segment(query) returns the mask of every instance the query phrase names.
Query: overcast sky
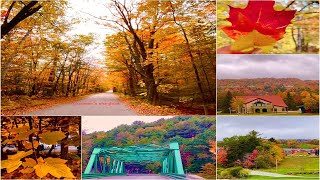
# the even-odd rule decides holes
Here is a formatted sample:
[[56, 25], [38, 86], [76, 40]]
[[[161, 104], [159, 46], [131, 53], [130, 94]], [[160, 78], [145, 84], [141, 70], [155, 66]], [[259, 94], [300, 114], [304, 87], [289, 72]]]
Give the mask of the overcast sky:
[[263, 135], [260, 137], [264, 137], [269, 138], [273, 137], [276, 139], [319, 139], [319, 116], [217, 116], [217, 140], [220, 141], [226, 137], [230, 137], [236, 135], [245, 135], [249, 132], [253, 130], [257, 131]]
[[162, 118], [167, 119], [174, 117], [172, 116], [83, 116], [82, 119], [82, 129], [86, 131], [86, 133], [91, 133], [97, 131], [107, 131], [112, 129], [122, 124], [125, 124], [130, 125], [135, 121], [143, 121], [147, 123], [153, 122], [158, 120]]
[[319, 80], [319, 58], [318, 54], [310, 55], [305, 54], [301, 55], [293, 54], [295, 55], [217, 55], [217, 79], [231, 79], [254, 78], [298, 78], [304, 80]]
[[78, 18], [82, 21], [78, 24], [73, 25], [73, 29], [67, 34], [75, 35], [73, 34], [82, 34], [87, 35], [90, 33], [95, 33], [95, 41], [96, 45], [92, 47], [91, 51], [86, 55], [93, 59], [99, 60], [103, 59], [103, 56], [105, 48], [103, 43], [106, 35], [115, 32], [110, 29], [106, 28], [105, 26], [97, 23], [103, 23], [104, 21], [94, 17], [100, 17], [104, 16], [109, 17], [111, 16], [108, 10], [104, 5], [106, 5], [108, 1], [104, 0], [68, 0], [68, 8], [65, 15], [69, 18]]

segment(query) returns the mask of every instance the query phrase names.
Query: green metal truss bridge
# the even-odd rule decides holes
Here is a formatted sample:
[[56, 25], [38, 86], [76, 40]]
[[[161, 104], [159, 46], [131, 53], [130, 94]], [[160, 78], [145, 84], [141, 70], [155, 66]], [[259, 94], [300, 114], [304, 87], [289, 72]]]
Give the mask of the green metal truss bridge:
[[162, 145], [150, 144], [121, 147], [94, 148], [86, 168], [82, 176], [83, 179], [99, 178], [111, 176], [125, 176], [127, 175], [125, 167], [125, 164], [144, 164], [158, 162], [162, 163], [162, 170], [161, 175], [176, 179], [186, 179], [180, 153], [179, 144], [176, 142], [166, 144]]

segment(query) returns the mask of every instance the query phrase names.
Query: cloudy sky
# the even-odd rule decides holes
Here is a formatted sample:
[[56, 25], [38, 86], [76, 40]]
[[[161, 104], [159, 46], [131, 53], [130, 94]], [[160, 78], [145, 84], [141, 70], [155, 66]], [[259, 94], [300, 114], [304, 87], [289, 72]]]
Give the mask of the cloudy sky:
[[105, 48], [103, 43], [106, 35], [115, 32], [112, 30], [102, 25], [104, 21], [95, 17], [112, 17], [108, 10], [105, 6], [108, 1], [104, 0], [68, 0], [68, 8], [66, 12], [67, 18], [78, 18], [81, 22], [78, 24], [73, 25], [73, 29], [67, 34], [73, 35], [78, 34], [82, 34], [87, 35], [90, 33], [95, 33], [95, 45], [91, 49], [88, 55], [91, 59], [102, 60]]
[[253, 130], [257, 131], [262, 134], [262, 138], [269, 138], [273, 137], [276, 139], [317, 139], [319, 136], [319, 116], [249, 116], [217, 116], [217, 140], [220, 141], [226, 137], [230, 137], [236, 135], [245, 135], [249, 132]]
[[253, 78], [298, 78], [304, 80], [319, 80], [319, 56], [315, 54], [313, 55], [300, 55], [294, 54], [296, 55], [217, 55], [217, 79], [230, 79]]
[[158, 120], [162, 118], [167, 119], [169, 119], [173, 117], [171, 116], [83, 116], [82, 119], [82, 129], [86, 131], [86, 133], [91, 133], [97, 131], [107, 131], [112, 129], [122, 124], [125, 124], [130, 125], [135, 121], [143, 121], [147, 123], [153, 122]]

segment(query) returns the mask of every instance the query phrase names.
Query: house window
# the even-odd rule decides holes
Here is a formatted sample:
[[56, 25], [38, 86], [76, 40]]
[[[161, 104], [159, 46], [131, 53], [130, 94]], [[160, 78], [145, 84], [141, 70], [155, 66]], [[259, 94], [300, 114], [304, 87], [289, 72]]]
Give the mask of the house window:
[[261, 112], [267, 112], [267, 109], [265, 108], [261, 110], [263, 111]]
[[255, 103], [254, 102], [254, 106], [261, 107], [261, 106], [265, 106], [265, 103], [259, 101]]
[[282, 108], [282, 111], [286, 111], [286, 109], [284, 108]]

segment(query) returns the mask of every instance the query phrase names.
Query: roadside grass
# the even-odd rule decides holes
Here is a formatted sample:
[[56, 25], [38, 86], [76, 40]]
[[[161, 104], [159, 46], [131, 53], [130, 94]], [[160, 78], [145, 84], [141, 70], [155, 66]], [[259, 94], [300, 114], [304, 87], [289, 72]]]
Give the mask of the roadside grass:
[[[120, 99], [120, 100], [132, 109], [138, 114], [143, 115], [157, 115], [161, 116], [170, 115], [185, 115], [200, 114], [204, 113], [202, 108], [198, 108], [200, 109], [188, 108], [183, 108], [178, 106], [160, 105], [153, 105], [149, 103], [146, 99], [138, 96], [134, 97], [131, 97], [127, 95], [124, 95], [120, 93], [116, 93], [116, 94]], [[212, 106], [211, 109], [213, 109]]]
[[115, 94], [120, 98], [120, 100], [123, 102], [137, 113], [141, 115], [185, 115], [184, 113], [174, 108], [167, 106], [162, 106], [152, 105], [148, 103], [145, 99], [137, 97], [132, 97], [128, 96], [118, 93]]

